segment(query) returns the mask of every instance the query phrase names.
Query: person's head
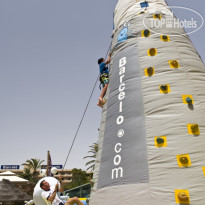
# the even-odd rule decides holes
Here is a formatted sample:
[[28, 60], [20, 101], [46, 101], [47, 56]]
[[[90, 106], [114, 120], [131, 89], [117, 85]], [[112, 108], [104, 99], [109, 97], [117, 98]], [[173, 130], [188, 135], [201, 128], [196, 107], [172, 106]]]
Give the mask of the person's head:
[[100, 58], [99, 60], [98, 58], [98, 65], [99, 65], [106, 60], [104, 58]]
[[43, 180], [40, 184], [41, 189], [45, 190], [46, 191], [50, 190], [50, 185], [47, 181]]

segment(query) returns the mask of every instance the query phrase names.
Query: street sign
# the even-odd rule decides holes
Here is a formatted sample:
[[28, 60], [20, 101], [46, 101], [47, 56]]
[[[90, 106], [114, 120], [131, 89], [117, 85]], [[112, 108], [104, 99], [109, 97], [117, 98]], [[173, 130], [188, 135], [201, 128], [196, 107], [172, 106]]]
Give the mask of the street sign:
[[[56, 167], [58, 169], [62, 169], [63, 167], [63, 165], [52, 165], [52, 167]], [[47, 165], [43, 165], [42, 164], [41, 169], [47, 169]]]
[[20, 169], [20, 165], [1, 165], [1, 169], [8, 169], [12, 170], [16, 169]]

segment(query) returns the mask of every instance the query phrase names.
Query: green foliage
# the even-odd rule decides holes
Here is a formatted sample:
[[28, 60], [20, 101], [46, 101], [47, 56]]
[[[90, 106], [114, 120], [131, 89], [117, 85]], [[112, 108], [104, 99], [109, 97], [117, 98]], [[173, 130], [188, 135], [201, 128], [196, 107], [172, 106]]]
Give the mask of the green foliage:
[[30, 181], [34, 181], [32, 179], [33, 176], [31, 172], [30, 168], [24, 168], [23, 173], [19, 174], [20, 177]]
[[81, 170], [82, 169], [78, 169], [74, 168], [72, 171], [72, 180], [68, 185], [64, 186], [64, 189], [71, 189], [87, 183], [89, 182], [89, 177], [88, 177], [86, 172]]
[[90, 170], [91, 172], [94, 171], [96, 157], [98, 152], [98, 143], [94, 143], [93, 145], [89, 146], [91, 148], [89, 152], [87, 153], [91, 153], [91, 155], [85, 156], [84, 159], [89, 158], [91, 158], [91, 160], [86, 163], [86, 167], [87, 166], [89, 167], [85, 170], [87, 171]]
[[41, 160], [36, 158], [37, 159], [31, 158], [33, 159], [27, 160], [25, 163], [21, 164], [25, 166], [24, 170], [24, 174], [26, 174], [26, 172], [29, 176], [28, 172], [29, 173], [28, 169], [29, 169], [32, 175], [32, 178], [31, 176], [30, 181], [35, 182], [33, 183], [37, 183], [38, 179], [38, 177], [39, 173], [38, 173], [37, 169], [41, 168], [41, 166], [44, 161], [45, 160]]

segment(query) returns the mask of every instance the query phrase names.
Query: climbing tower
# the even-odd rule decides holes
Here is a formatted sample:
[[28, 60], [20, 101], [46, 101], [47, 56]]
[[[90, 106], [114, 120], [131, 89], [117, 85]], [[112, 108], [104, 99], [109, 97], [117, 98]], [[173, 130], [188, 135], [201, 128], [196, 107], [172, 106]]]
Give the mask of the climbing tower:
[[154, 21], [168, 20], [170, 25], [176, 18], [164, 0], [137, 1], [133, 0], [119, 0], [114, 13], [114, 34], [112, 42], [112, 58], [110, 66], [110, 82], [107, 94], [107, 101], [103, 108], [99, 139], [99, 149], [94, 172], [94, 186], [91, 194], [90, 205], [122, 205], [126, 204], [133, 205], [162, 205], [185, 204], [201, 205], [205, 203], [205, 67], [200, 57], [183, 28], [163, 25], [162, 27], [155, 26]]

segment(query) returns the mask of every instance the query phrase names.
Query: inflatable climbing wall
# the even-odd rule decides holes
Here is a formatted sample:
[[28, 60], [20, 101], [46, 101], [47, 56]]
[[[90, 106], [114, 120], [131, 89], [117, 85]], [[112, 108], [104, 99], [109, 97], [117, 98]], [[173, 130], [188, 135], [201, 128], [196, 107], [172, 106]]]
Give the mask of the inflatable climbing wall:
[[171, 24], [176, 18], [164, 0], [141, 1], [131, 0], [119, 0], [115, 10], [114, 21], [115, 28], [112, 43], [112, 60], [110, 66], [110, 82], [107, 94], [107, 101], [103, 108], [99, 139], [99, 149], [94, 174], [94, 186], [91, 194], [90, 205], [135, 205], [162, 205], [185, 204], [201, 205], [205, 203], [205, 67], [201, 59], [183, 28], [175, 28], [167, 25], [155, 26], [154, 21], [159, 21], [166, 19]]

